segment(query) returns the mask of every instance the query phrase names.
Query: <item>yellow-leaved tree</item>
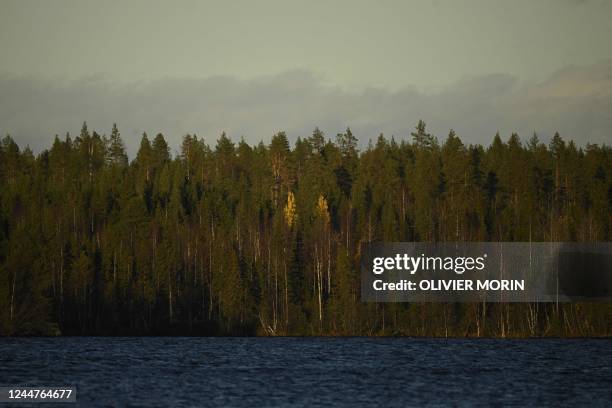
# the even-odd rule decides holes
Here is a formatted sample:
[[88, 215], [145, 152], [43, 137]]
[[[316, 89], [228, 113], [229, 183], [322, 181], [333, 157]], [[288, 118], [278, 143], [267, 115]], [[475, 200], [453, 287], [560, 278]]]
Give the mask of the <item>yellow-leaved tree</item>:
[[291, 228], [295, 223], [297, 217], [295, 197], [293, 192], [289, 191], [287, 199], [287, 203], [284, 209], [285, 218], [287, 225]]

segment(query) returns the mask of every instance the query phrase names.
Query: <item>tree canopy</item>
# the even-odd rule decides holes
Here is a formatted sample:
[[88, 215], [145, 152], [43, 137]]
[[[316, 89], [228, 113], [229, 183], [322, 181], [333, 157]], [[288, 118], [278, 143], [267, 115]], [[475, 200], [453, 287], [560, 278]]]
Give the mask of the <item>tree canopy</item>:
[[589, 144], [582, 148], [556, 134], [547, 147], [535, 135], [525, 144], [515, 133], [506, 141], [496, 134], [490, 146], [466, 145], [452, 129], [441, 144], [421, 120], [408, 141], [382, 136], [362, 150], [349, 127], [332, 141], [318, 128], [291, 146], [284, 131], [273, 136], [269, 145], [233, 141], [224, 133], [210, 144], [195, 135], [186, 135], [175, 158], [161, 132], [151, 139], [144, 133], [135, 159], [129, 162], [119, 130], [115, 124], [109, 137], [90, 131], [85, 123], [77, 138], [56, 136], [50, 148], [36, 155], [27, 148], [22, 150], [9, 135], [0, 140], [0, 334], [256, 334], [260, 335], [371, 334], [482, 336], [612, 335], [612, 307], [605, 304], [536, 305], [532, 304], [377, 304], [360, 302], [358, 267], [361, 243], [376, 241], [609, 241], [612, 234], [612, 156], [610, 147]]

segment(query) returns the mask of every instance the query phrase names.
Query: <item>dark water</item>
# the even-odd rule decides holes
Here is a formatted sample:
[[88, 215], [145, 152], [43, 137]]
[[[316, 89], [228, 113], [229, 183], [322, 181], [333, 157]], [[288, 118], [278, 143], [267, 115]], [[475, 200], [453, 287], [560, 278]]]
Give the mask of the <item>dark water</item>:
[[612, 340], [459, 340], [392, 338], [0, 338], [0, 385], [76, 385], [78, 405], [143, 406], [306, 406], [326, 405], [354, 407], [363, 406], [465, 405], [566, 406], [612, 406]]

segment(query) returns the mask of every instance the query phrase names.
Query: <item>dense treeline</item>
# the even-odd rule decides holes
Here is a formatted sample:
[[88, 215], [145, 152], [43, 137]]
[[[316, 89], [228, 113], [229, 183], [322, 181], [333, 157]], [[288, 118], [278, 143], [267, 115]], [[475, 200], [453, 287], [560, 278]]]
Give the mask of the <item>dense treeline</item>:
[[469, 336], [612, 335], [612, 306], [608, 304], [381, 304], [360, 302], [358, 264], [360, 243], [378, 241], [609, 241], [612, 233], [612, 156], [610, 147], [593, 145], [578, 147], [556, 135], [547, 147], [534, 135], [526, 144], [514, 133], [505, 143], [497, 134], [489, 147], [464, 145], [452, 130], [442, 144], [419, 122], [409, 143], [380, 136], [361, 153], [350, 128], [331, 141], [317, 128], [309, 138], [298, 139], [292, 150], [285, 133], [274, 134], [269, 145], [234, 143], [223, 133], [212, 147], [193, 135], [184, 136], [179, 155], [173, 158], [163, 135], [142, 138], [136, 158], [129, 163], [117, 126], [108, 137], [89, 131], [85, 123], [78, 137], [56, 138], [51, 148], [37, 155], [21, 148], [7, 135], [0, 144], [0, 334], [121, 334], [398, 335]]

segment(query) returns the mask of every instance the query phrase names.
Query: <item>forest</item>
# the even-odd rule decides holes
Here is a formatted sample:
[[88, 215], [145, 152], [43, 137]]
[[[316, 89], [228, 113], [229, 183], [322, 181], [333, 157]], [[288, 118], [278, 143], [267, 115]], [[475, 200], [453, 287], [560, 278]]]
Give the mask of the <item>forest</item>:
[[224, 133], [208, 142], [194, 135], [185, 135], [175, 155], [162, 134], [142, 136], [136, 156], [130, 161], [116, 124], [109, 136], [89, 130], [85, 122], [78, 136], [55, 137], [50, 147], [36, 154], [7, 136], [0, 140], [0, 335], [362, 335], [467, 337], [612, 336], [612, 303], [525, 303], [515, 304], [459, 303], [367, 303], [360, 300], [359, 260], [361, 244], [376, 241], [610, 241], [612, 233], [612, 148], [591, 143], [581, 147], [557, 134], [546, 145], [535, 136], [522, 140], [516, 133], [504, 140], [497, 133], [489, 146], [464, 144], [453, 130], [439, 141], [420, 120], [411, 134], [399, 139], [382, 135], [361, 146], [350, 129], [331, 138], [318, 129], [291, 144], [283, 131], [272, 136], [268, 145], [233, 141]]

